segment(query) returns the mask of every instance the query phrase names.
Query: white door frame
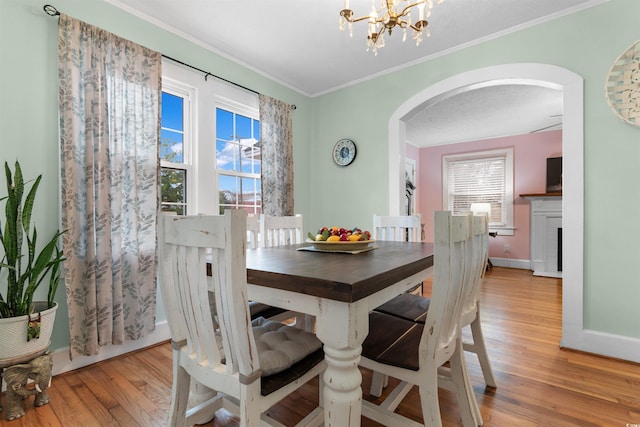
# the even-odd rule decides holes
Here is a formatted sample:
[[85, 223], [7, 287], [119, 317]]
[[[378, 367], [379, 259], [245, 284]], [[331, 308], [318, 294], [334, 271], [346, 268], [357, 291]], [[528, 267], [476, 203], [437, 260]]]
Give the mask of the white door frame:
[[[405, 121], [415, 110], [435, 101], [466, 91], [482, 87], [509, 84], [533, 85], [547, 87], [563, 91], [563, 159], [563, 242], [570, 242], [571, 250], [563, 250], [563, 313], [561, 346], [591, 352], [607, 351], [597, 343], [588, 344], [589, 338], [583, 329], [584, 243], [584, 146], [583, 123], [584, 106], [583, 79], [578, 75], [566, 69], [554, 65], [530, 63], [491, 66], [459, 74], [431, 85], [402, 104], [392, 115], [389, 124], [389, 215], [399, 215], [403, 204], [405, 152]], [[595, 346], [600, 351], [594, 351]]]

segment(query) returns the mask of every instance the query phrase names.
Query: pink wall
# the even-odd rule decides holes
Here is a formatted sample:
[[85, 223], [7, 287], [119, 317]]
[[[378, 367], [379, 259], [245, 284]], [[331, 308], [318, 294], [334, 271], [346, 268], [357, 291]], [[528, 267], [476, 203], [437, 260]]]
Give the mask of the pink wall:
[[[418, 174], [417, 193], [417, 211], [422, 215], [425, 226], [425, 236], [427, 241], [433, 241], [433, 211], [442, 210], [442, 159], [445, 155], [513, 147], [514, 151], [514, 219], [515, 230], [513, 236], [499, 236], [490, 239], [489, 255], [493, 257], [526, 260], [530, 259], [530, 234], [529, 201], [519, 196], [520, 194], [535, 193], [544, 193], [546, 185], [546, 158], [562, 156], [562, 131], [540, 133], [462, 143], [443, 146], [420, 148], [417, 159], [414, 147], [407, 145], [407, 157], [416, 159]], [[504, 245], [509, 245], [511, 250], [509, 254], [504, 253]]]
[[[420, 149], [410, 144], [406, 144], [405, 149], [407, 159], [408, 158], [412, 159], [416, 161], [416, 163], [420, 163], [419, 162]], [[418, 168], [419, 170], [419, 165]]]

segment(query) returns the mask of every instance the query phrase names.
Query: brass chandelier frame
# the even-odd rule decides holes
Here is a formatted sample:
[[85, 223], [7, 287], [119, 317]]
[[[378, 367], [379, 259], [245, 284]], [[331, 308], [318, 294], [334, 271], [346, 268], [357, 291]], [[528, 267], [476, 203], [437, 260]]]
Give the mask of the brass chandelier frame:
[[375, 46], [381, 35], [386, 30], [390, 36], [393, 29], [397, 26], [403, 29], [410, 27], [420, 34], [428, 25], [428, 21], [424, 19], [419, 20], [413, 24], [404, 18], [410, 15], [411, 9], [422, 4], [426, 5], [427, 1], [425, 0], [414, 2], [404, 7], [400, 13], [396, 12], [394, 8], [393, 0], [386, 0], [386, 13], [374, 20], [369, 14], [358, 18], [353, 18], [354, 13], [352, 9], [345, 8], [340, 11], [340, 16], [344, 18], [349, 24], [365, 20], [369, 20], [369, 24], [375, 24], [377, 29], [377, 24], [383, 24], [378, 32], [372, 32], [367, 37], [370, 42], [370, 45]]

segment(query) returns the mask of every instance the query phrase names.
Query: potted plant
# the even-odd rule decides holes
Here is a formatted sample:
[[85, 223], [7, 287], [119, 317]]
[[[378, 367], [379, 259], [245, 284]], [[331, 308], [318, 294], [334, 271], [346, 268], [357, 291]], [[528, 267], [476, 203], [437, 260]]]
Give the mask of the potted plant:
[[[54, 298], [60, 279], [60, 265], [64, 259], [62, 251], [57, 245], [59, 236], [63, 233], [58, 230], [50, 240], [38, 251], [39, 244], [36, 227], [31, 225], [31, 220], [36, 194], [42, 175], [38, 176], [30, 187], [23, 202], [23, 197], [26, 189], [20, 164], [16, 161], [14, 175], [5, 161], [7, 195], [0, 200], [5, 202], [5, 213], [4, 224], [0, 221], [0, 242], [4, 252], [0, 261], [0, 333], [3, 343], [0, 347], [0, 360], [14, 358], [43, 352], [48, 347], [57, 308]], [[48, 301], [33, 301], [34, 293], [47, 276], [49, 281]]]

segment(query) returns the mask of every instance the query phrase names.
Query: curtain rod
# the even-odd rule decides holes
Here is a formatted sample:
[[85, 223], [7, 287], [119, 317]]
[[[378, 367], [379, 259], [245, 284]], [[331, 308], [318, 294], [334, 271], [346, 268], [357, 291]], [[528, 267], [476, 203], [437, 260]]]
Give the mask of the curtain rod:
[[[254, 90], [224, 78], [216, 75], [212, 73], [201, 69], [169, 56], [162, 53], [162, 57], [163, 57], [172, 61], [200, 72], [204, 73], [204, 78], [206, 82], [209, 76], [213, 77], [255, 94], [260, 96], [260, 93]], [[48, 4], [43, 7], [44, 12], [51, 16], [59, 16], [60, 12], [53, 6]], [[297, 109], [296, 105], [291, 105], [291, 109]]]

